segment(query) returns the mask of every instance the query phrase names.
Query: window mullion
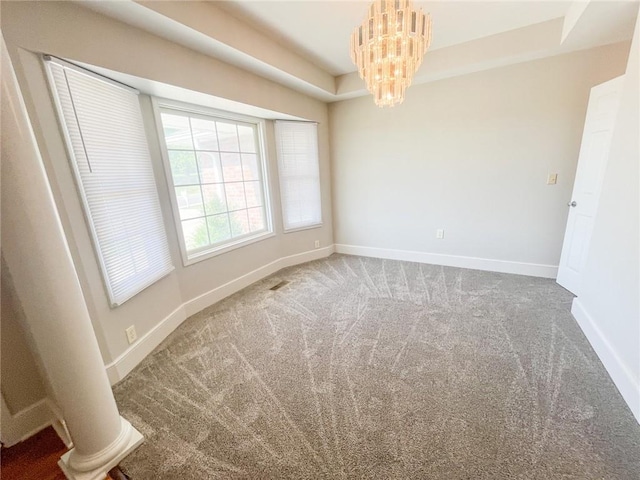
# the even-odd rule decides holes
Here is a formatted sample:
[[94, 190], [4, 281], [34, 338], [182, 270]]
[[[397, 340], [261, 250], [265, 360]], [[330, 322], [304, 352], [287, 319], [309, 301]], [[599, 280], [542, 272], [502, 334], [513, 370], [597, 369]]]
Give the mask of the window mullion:
[[[185, 106], [184, 110], [163, 103], [160, 108], [159, 134], [164, 138], [167, 158], [169, 148], [189, 152], [181, 139], [182, 132], [188, 127], [193, 148], [191, 155], [195, 156], [199, 193], [202, 203], [203, 218], [208, 238], [205, 246], [204, 239], [196, 228], [200, 228], [200, 223], [181, 223], [183, 256], [186, 265], [191, 259], [207, 257], [219, 250], [223, 251], [272, 233], [266, 197], [269, 188], [265, 183], [266, 177], [264, 155], [260, 139], [261, 132], [256, 123], [233, 120], [227, 117], [191, 112], [197, 107]], [[261, 217], [264, 228], [253, 231], [249, 220], [248, 193], [246, 188], [247, 180], [245, 173], [242, 145], [248, 141], [248, 134], [253, 136], [251, 140], [256, 147], [251, 154], [257, 161], [255, 177], [260, 188], [256, 192], [257, 197], [255, 203], [260, 202], [260, 212], [253, 212]], [[210, 183], [216, 186], [211, 193], [213, 201], [223, 207], [210, 217], [208, 212], [204, 186]], [[213, 155], [213, 180], [217, 180], [217, 175], [221, 175], [221, 182], [206, 182], [204, 177], [209, 167], [209, 161], [202, 164], [198, 162], [199, 155]], [[174, 194], [171, 201], [175, 203], [176, 214], [180, 219], [186, 212], [190, 217], [189, 202], [177, 204], [178, 198]], [[168, 159], [168, 174], [175, 184], [176, 178], [172, 167]], [[216, 230], [216, 225], [221, 225], [226, 220], [228, 231]], [[244, 218], [238, 218], [240, 229], [234, 228], [234, 219], [244, 213]], [[196, 148], [196, 131], [200, 132], [197, 139], [206, 150]], [[175, 171], [182, 179], [183, 175], [181, 166]], [[198, 235], [187, 240], [189, 233]], [[242, 207], [237, 209], [234, 204], [242, 203]], [[180, 185], [189, 186], [194, 190], [196, 185]], [[161, 129], [160, 124], [169, 129]]]

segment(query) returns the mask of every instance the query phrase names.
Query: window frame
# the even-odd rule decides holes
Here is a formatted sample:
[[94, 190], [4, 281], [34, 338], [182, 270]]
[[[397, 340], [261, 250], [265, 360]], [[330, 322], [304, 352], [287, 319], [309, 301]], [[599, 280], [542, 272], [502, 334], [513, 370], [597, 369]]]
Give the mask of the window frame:
[[[322, 207], [322, 187], [320, 165], [320, 147], [319, 143], [318, 122], [301, 120], [274, 120], [274, 133], [276, 145], [276, 162], [278, 170], [278, 178], [280, 191], [281, 209], [283, 233], [287, 234], [324, 227], [324, 211]], [[286, 225], [286, 207], [282, 197], [283, 187], [283, 179], [281, 161], [280, 142], [280, 138], [278, 134], [278, 122], [285, 123], [290, 123], [311, 124], [316, 126], [316, 140], [318, 173], [317, 177], [318, 183], [318, 187], [320, 214], [319, 222], [307, 225], [287, 228]]]
[[[263, 119], [164, 98], [160, 98], [151, 96], [156, 129], [170, 200], [172, 212], [183, 264], [185, 267], [228, 252], [275, 236], [273, 222], [268, 155], [266, 145], [266, 121]], [[171, 110], [176, 114], [199, 118], [210, 121], [223, 120], [253, 125], [256, 129], [257, 137], [257, 150], [258, 163], [261, 169], [261, 182], [265, 220], [265, 230], [260, 232], [247, 234], [240, 237], [232, 238], [217, 246], [209, 245], [198, 250], [188, 252], [186, 246], [176, 191], [161, 116], [163, 110]]]

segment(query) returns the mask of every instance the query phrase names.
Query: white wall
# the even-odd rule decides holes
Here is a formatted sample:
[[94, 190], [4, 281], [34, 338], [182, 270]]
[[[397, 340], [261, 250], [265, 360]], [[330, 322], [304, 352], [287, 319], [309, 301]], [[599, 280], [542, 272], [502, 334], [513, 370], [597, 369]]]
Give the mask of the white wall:
[[640, 109], [640, 68], [639, 64], [640, 38], [640, 19], [639, 15], [626, 71], [620, 109], [617, 118], [587, 261], [577, 298], [574, 302], [572, 311], [637, 419], [640, 423], [640, 167], [639, 123]]
[[[335, 248], [344, 251], [547, 276], [555, 276], [567, 215], [566, 203], [571, 193], [589, 92], [591, 86], [624, 73], [629, 44], [617, 44], [610, 46], [519, 64], [409, 88], [404, 104], [390, 110], [376, 108], [370, 96], [334, 103], [330, 107]], [[558, 173], [558, 185], [546, 186], [547, 173]], [[445, 229], [445, 239], [434, 238], [437, 228]], [[371, 247], [375, 249], [351, 249], [340, 245]], [[499, 260], [503, 262], [485, 262], [477, 258]], [[464, 259], [449, 256], [476, 257]]]
[[0, 265], [1, 275], [1, 342], [0, 359], [2, 386], [1, 384], [2, 395], [8, 407], [10, 414], [14, 415], [46, 398], [47, 394], [35, 359], [29, 346], [29, 341], [27, 336], [24, 312], [15, 291], [12, 280], [3, 257]]
[[[121, 361], [123, 354], [132, 353], [134, 359], [125, 361], [127, 368], [131, 367], [189, 313], [208, 304], [217, 295], [209, 296], [184, 308], [184, 304], [248, 273], [274, 262], [272, 269], [278, 267], [278, 259], [313, 250], [317, 238], [323, 248], [333, 244], [328, 141], [328, 114], [326, 104], [284, 87], [120, 22], [94, 13], [72, 2], [2, 2], [2, 28], [38, 141], [104, 359], [106, 364]], [[324, 227], [285, 235], [282, 231], [278, 184], [273, 144], [269, 146], [269, 164], [274, 224], [277, 236], [186, 267], [182, 267], [158, 144], [153, 125], [148, 129], [151, 149], [175, 271], [118, 308], [112, 310], [109, 306], [58, 126], [39, 53], [45, 53], [192, 90], [319, 122], [319, 140]], [[129, 347], [123, 330], [134, 323], [140, 338], [148, 334], [154, 339], [143, 348]], [[149, 98], [142, 98], [143, 112], [150, 119]], [[328, 249], [316, 254], [328, 254]]]

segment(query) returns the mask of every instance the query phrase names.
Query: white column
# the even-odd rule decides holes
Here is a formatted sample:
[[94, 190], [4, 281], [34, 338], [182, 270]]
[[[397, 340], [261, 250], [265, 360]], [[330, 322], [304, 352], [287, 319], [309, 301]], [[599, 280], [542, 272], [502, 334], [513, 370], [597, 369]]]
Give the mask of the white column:
[[60, 465], [69, 479], [104, 479], [107, 471], [142, 442], [142, 436], [119, 414], [106, 373], [81, 289], [24, 103], [3, 37], [1, 57], [2, 74], [1, 151], [2, 251], [12, 276], [37, 350], [74, 443], [74, 448], [62, 457]]

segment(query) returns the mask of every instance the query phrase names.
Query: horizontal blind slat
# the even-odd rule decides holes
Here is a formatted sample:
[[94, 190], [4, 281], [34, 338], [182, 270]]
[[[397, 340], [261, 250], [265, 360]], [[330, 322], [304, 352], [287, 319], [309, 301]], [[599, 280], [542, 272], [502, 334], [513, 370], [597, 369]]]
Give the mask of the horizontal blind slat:
[[148, 147], [138, 97], [129, 90], [99, 80], [74, 69], [50, 62], [48, 66], [58, 102], [59, 115], [64, 125], [73, 169], [77, 179], [98, 258], [112, 305], [120, 305], [170, 272], [173, 268]]
[[321, 197], [319, 173], [318, 143], [317, 136], [317, 124], [308, 122], [278, 121], [275, 126], [277, 155], [284, 229], [289, 230], [314, 226], [322, 223]]

